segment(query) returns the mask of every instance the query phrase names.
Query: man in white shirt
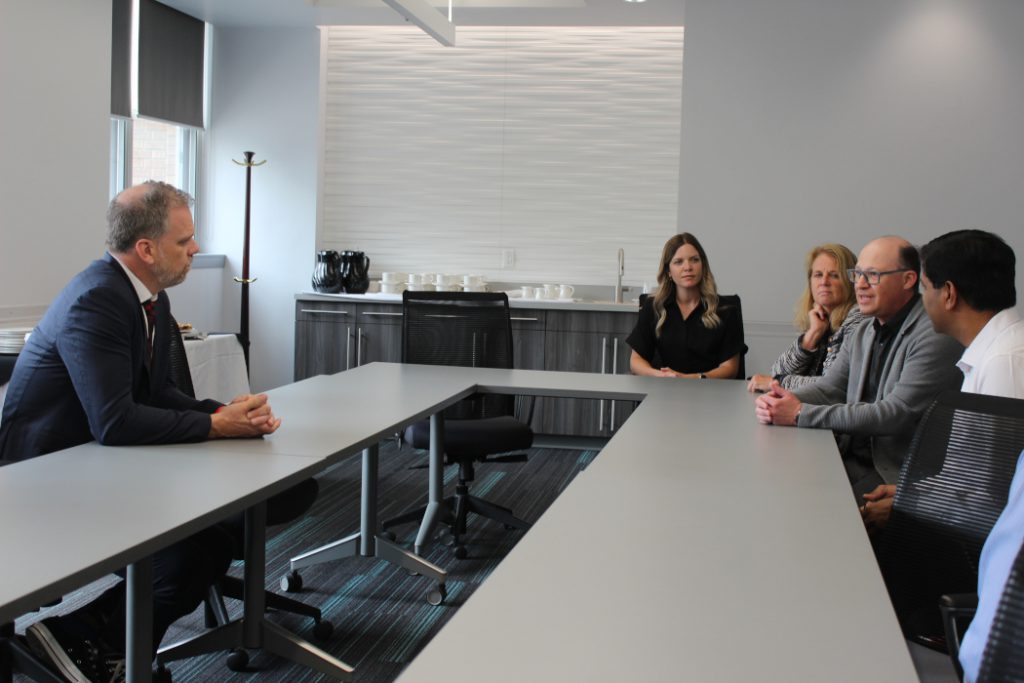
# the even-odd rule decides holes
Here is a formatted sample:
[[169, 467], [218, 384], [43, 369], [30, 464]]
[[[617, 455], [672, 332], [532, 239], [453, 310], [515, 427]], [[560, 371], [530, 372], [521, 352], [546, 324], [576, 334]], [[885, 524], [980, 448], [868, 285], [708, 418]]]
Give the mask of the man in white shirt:
[[[1024, 320], [1016, 309], [1015, 256], [1012, 249], [997, 235], [979, 230], [960, 230], [942, 235], [921, 248], [923, 303], [936, 331], [953, 337], [966, 347], [957, 365], [965, 375], [961, 391], [1024, 399]], [[973, 681], [977, 674], [993, 617], [1011, 566], [1024, 540], [1024, 456], [1022, 452], [1011, 487], [1007, 505], [985, 543], [979, 566], [979, 603], [976, 615], [964, 638], [960, 653], [966, 681]], [[869, 532], [879, 529], [888, 520], [896, 485], [879, 486], [867, 495], [862, 514]]]

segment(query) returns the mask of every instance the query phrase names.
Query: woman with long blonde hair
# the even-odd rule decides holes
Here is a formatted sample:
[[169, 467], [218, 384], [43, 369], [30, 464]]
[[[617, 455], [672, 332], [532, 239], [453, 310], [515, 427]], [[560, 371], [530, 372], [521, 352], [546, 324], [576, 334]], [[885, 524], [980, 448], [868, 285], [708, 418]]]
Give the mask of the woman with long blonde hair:
[[806, 280], [804, 291], [797, 302], [795, 324], [801, 333], [790, 348], [783, 352], [772, 367], [769, 375], [755, 374], [748, 384], [749, 391], [769, 391], [773, 379], [777, 379], [784, 388], [791, 389], [813, 381], [827, 371], [834, 361], [849, 330], [862, 321], [863, 316], [855, 304], [855, 293], [852, 284], [846, 276], [847, 270], [856, 267], [856, 258], [850, 249], [841, 244], [828, 243], [813, 247], [805, 258]]
[[722, 305], [705, 251], [696, 237], [689, 233], [673, 235], [664, 245], [657, 280], [658, 290], [643, 303], [636, 326], [626, 341], [632, 349], [630, 368], [636, 375], [685, 378], [735, 378], [740, 368], [740, 355], [744, 349], [742, 322], [738, 307]]

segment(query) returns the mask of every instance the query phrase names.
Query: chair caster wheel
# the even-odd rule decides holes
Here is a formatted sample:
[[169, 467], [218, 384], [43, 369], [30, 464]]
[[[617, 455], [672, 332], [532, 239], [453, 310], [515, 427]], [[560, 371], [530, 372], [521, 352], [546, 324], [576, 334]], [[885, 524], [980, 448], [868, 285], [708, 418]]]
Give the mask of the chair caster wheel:
[[384, 539], [392, 542], [396, 541], [396, 536], [394, 532], [387, 530], [382, 532], [378, 535]]
[[427, 600], [430, 605], [437, 606], [443, 604], [447, 596], [447, 592], [445, 584], [440, 584], [433, 590], [428, 593]]
[[457, 559], [465, 559], [468, 555], [466, 548], [462, 545], [457, 545], [454, 550], [454, 554]]
[[161, 664], [153, 671], [152, 679], [154, 683], [172, 683], [172, 673], [167, 667]]
[[226, 666], [232, 671], [239, 672], [243, 672], [247, 670], [249, 662], [249, 656], [246, 650], [242, 648], [236, 648], [229, 653], [226, 659]]
[[316, 623], [313, 628], [313, 634], [315, 638], [321, 641], [325, 641], [329, 639], [333, 633], [333, 625], [330, 621], [322, 620]]
[[286, 592], [292, 593], [301, 591], [303, 584], [302, 576], [296, 571], [291, 571], [291, 572], [282, 577], [280, 584], [281, 589]]

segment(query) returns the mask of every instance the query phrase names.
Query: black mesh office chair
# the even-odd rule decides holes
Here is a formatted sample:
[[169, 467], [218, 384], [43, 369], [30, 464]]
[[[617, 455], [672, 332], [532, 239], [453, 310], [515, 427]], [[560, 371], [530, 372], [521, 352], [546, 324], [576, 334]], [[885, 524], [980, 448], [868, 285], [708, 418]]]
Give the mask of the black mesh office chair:
[[[219, 583], [211, 587], [204, 606], [205, 623], [208, 628], [227, 624], [230, 620], [224, 601], [225, 597], [240, 600], [244, 600], [244, 585], [242, 579], [232, 576], [224, 576]], [[171, 326], [170, 377], [176, 387], [189, 396], [195, 398], [195, 393], [184, 345], [177, 323], [172, 316], [169, 321]], [[320, 609], [267, 590], [265, 594], [267, 609], [279, 610], [308, 617], [314, 620], [314, 635], [321, 639], [328, 639], [333, 631], [333, 625], [322, 618]], [[298, 500], [300, 506], [288, 510], [289, 504], [274, 506], [268, 500], [268, 524], [279, 524], [288, 522], [304, 513], [309, 506], [302, 500]], [[237, 650], [229, 654], [227, 666], [234, 671], [244, 671], [248, 664], [248, 654], [243, 650]], [[237, 538], [234, 544], [233, 555], [236, 560], [243, 559], [244, 554], [241, 539]], [[308, 495], [299, 495], [296, 499], [308, 499], [310, 495], [315, 498], [315, 491]], [[285, 501], [291, 489], [276, 497]], [[235, 529], [226, 530], [232, 536], [239, 535]], [[278, 507], [274, 515], [270, 514], [270, 507]]]
[[1024, 447], [1024, 401], [951, 391], [943, 392], [922, 417], [901, 470], [891, 516], [879, 542], [878, 559], [895, 610], [906, 637], [930, 648], [947, 652], [955, 644], [946, 641], [939, 604], [943, 594], [976, 591], [980, 551], [987, 536], [1006, 503], [1009, 487], [1019, 455]]
[[1021, 548], [1013, 564], [997, 608], [991, 627], [988, 641], [985, 647], [976, 683], [1024, 683], [1024, 547]]
[[[739, 295], [734, 294], [730, 295], [719, 295], [719, 307], [735, 307], [739, 318], [741, 333], [743, 332], [743, 322], [741, 301]], [[749, 348], [744, 342], [739, 357], [739, 363], [736, 378], [741, 379], [746, 378], [745, 367], [745, 357]], [[638, 299], [638, 304], [641, 309], [647, 299], [654, 295], [641, 293]], [[656, 357], [655, 362], [651, 365], [659, 365], [661, 360]]]
[[[507, 296], [503, 293], [407, 292], [403, 294], [403, 363], [476, 367], [513, 368], [512, 338]], [[455, 495], [446, 498], [442, 521], [450, 526], [456, 558], [463, 558], [467, 554], [460, 538], [465, 532], [467, 515], [472, 512], [503, 523], [507, 528], [528, 529], [530, 524], [514, 516], [511, 510], [470, 495], [468, 484], [474, 480], [474, 465], [478, 462], [496, 462], [525, 461], [525, 454], [493, 457], [499, 454], [531, 447], [533, 439], [532, 429], [514, 418], [514, 396], [478, 395], [462, 401], [444, 412], [444, 443], [446, 462], [458, 464], [459, 472]], [[403, 439], [417, 449], [429, 449], [429, 421], [422, 421], [406, 428]], [[420, 520], [426, 508], [420, 508], [384, 522], [382, 528]]]

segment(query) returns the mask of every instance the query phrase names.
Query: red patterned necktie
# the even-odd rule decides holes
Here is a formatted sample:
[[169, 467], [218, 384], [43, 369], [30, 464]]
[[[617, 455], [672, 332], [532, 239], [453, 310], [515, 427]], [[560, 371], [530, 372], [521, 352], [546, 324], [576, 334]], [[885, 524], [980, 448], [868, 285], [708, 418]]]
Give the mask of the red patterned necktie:
[[145, 314], [148, 325], [147, 347], [148, 355], [148, 359], [151, 360], [153, 353], [153, 345], [155, 333], [156, 314], [155, 307], [155, 300], [151, 299], [141, 303]]

